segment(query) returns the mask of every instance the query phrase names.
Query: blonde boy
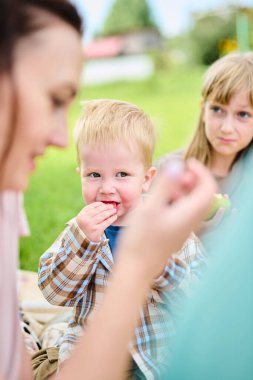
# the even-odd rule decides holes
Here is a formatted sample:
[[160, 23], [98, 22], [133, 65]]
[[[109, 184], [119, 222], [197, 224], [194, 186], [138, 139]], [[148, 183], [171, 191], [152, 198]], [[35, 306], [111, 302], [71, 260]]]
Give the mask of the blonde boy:
[[[73, 307], [73, 315], [60, 348], [60, 361], [65, 360], [85, 328], [86, 323], [90, 320], [103, 300], [104, 292], [113, 269], [114, 261], [117, 257], [116, 245], [118, 236], [127, 224], [127, 216], [148, 190], [156, 171], [151, 162], [155, 145], [155, 133], [153, 124], [147, 115], [134, 105], [123, 101], [104, 99], [84, 102], [84, 112], [75, 128], [75, 138], [78, 160], [78, 172], [81, 178], [82, 188], [82, 195], [86, 205], [68, 224], [66, 228], [56, 241], [40, 258], [39, 285], [46, 299], [53, 304]], [[193, 237], [186, 242], [178, 257], [170, 258], [162, 274], [154, 282], [146, 303], [140, 313], [140, 319], [136, 328], [135, 337], [128, 348], [131, 355], [128, 377], [154, 379], [159, 377], [159, 367], [166, 360], [163, 356], [164, 346], [171, 331], [169, 313], [168, 309], [164, 307], [164, 300], [169, 298], [172, 291], [180, 282], [186, 271], [185, 259], [191, 260], [201, 255], [201, 248], [197, 239]]]

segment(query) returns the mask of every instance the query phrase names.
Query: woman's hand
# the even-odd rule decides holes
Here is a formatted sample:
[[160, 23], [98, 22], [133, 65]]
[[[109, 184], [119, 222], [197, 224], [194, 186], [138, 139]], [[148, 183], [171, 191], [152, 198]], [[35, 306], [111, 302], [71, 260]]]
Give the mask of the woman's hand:
[[128, 259], [132, 258], [135, 265], [139, 265], [143, 274], [150, 274], [150, 281], [163, 267], [170, 256], [179, 250], [192, 231], [196, 229], [204, 218], [213, 199], [213, 195], [217, 189], [216, 184], [207, 168], [194, 159], [190, 159], [185, 166], [170, 162], [157, 177], [152, 187], [152, 191], [148, 197], [131, 213], [127, 223], [128, 227], [122, 236], [119, 242], [119, 261], [124, 261], [123, 254], [128, 255]]

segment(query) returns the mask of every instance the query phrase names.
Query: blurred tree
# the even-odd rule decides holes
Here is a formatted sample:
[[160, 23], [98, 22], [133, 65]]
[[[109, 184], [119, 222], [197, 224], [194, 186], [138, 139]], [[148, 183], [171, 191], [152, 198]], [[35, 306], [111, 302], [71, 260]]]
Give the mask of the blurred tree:
[[241, 51], [246, 51], [250, 50], [250, 31], [249, 27], [250, 23], [250, 17], [252, 18], [253, 13], [253, 9], [241, 7], [238, 7], [237, 11], [236, 22], [237, 36], [238, 44], [240, 48]]
[[[190, 32], [190, 37], [193, 43], [192, 46], [192, 53], [194, 60], [205, 65], [209, 65], [217, 59], [224, 53], [221, 49], [221, 41], [225, 41], [228, 40], [232, 41], [236, 40], [236, 31], [235, 12], [226, 12], [225, 17], [217, 13], [212, 15], [212, 13], [204, 15], [195, 18], [195, 22]], [[236, 44], [232, 45], [236, 48]]]
[[111, 11], [108, 16], [105, 22], [104, 26], [102, 30], [99, 34], [103, 36], [106, 36], [118, 34], [144, 28], [149, 28], [159, 30], [153, 19], [152, 13], [146, 1], [147, 0], [116, 0], [112, 7]]

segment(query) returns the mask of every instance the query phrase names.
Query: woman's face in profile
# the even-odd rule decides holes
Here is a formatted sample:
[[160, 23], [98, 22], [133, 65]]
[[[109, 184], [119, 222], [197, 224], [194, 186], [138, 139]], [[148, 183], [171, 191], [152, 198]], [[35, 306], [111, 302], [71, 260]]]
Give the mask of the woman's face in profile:
[[68, 141], [67, 122], [67, 112], [70, 104], [77, 91], [83, 62], [81, 40], [77, 32], [69, 25], [51, 16], [51, 22], [41, 30], [22, 40], [17, 44], [13, 74], [17, 102], [14, 106], [13, 112], [16, 117], [12, 143], [5, 165], [1, 180], [1, 187], [5, 189], [24, 190], [27, 186], [30, 173], [36, 169], [36, 157], [43, 154], [47, 146], [65, 147]]

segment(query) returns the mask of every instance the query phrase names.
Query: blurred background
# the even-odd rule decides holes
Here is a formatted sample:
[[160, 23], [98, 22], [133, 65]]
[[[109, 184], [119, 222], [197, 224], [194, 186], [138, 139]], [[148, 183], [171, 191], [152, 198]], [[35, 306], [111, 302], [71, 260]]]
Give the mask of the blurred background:
[[134, 103], [148, 113], [154, 121], [157, 129], [158, 141], [154, 159], [165, 153], [181, 148], [186, 145], [193, 133], [201, 100], [200, 93], [203, 74], [208, 65], [220, 57], [234, 50], [248, 51], [253, 48], [253, 0], [128, 0], [73, 0], [84, 20], [85, 28], [83, 39], [83, 46], [85, 61], [82, 75], [80, 92], [72, 106], [69, 116], [69, 124], [70, 146], [63, 152], [50, 148], [45, 157], [39, 160], [39, 169], [32, 177], [29, 188], [25, 196], [25, 203], [32, 236], [21, 239], [21, 268], [37, 271], [39, 257], [49, 247], [64, 228], [67, 221], [75, 216], [84, 205], [81, 195], [80, 179], [76, 173], [76, 157], [72, 137], [72, 130], [81, 110], [81, 100], [96, 98], [112, 98], [126, 100]]

